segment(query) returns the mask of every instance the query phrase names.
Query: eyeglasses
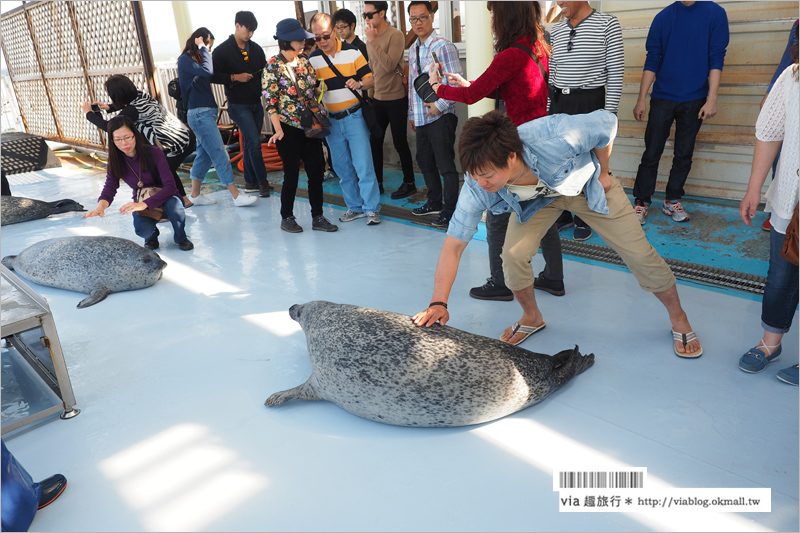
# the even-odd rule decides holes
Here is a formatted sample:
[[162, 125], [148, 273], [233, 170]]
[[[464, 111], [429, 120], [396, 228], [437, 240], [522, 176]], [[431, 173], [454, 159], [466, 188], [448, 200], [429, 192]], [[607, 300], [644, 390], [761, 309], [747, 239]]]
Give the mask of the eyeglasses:
[[342, 24], [334, 26], [336, 27], [334, 28], [338, 30], [342, 30], [342, 31], [347, 29], [351, 26], [350, 25]]
[[372, 12], [364, 12], [363, 15], [364, 19], [368, 19], [370, 20], [372, 19], [374, 15], [375, 15], [380, 11], [376, 11]]
[[410, 23], [414, 24], [419, 21], [420, 22], [425, 22], [432, 16], [430, 15], [422, 15], [424, 16], [414, 17], [410, 17], [409, 19]]
[[315, 42], [320, 42], [323, 40], [328, 40], [331, 38], [331, 34], [329, 33], [327, 34], [322, 34], [322, 35], [318, 37], [316, 35], [314, 38]]
[[567, 46], [567, 50], [569, 53], [573, 47], [573, 38], [574, 38], [576, 34], [576, 30], [572, 29], [569, 34], [570, 38]]
[[241, 53], [243, 56], [243, 58], [246, 63], [249, 62], [249, 58], [248, 53], [246, 50], [242, 49], [240, 49]]
[[130, 136], [122, 137], [121, 138], [115, 137], [113, 139], [114, 143], [118, 144], [122, 143], [126, 143], [129, 142], [135, 138], [135, 136], [131, 135]]

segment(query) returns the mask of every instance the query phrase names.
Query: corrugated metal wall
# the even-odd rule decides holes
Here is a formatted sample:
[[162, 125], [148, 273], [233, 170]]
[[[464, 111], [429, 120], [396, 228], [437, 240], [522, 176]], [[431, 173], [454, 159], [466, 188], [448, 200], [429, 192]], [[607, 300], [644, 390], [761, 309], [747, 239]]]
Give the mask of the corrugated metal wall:
[[[686, 187], [687, 194], [724, 198], [741, 198], [746, 190], [755, 140], [754, 127], [762, 98], [784, 51], [792, 23], [797, 20], [800, 2], [741, 2], [723, 1], [718, 3], [726, 10], [730, 28], [730, 41], [725, 61], [717, 104], [718, 114], [704, 123], [698, 135], [691, 172]], [[622, 26], [625, 51], [625, 72], [623, 93], [619, 112], [620, 126], [611, 161], [612, 168], [625, 186], [632, 186], [644, 147], [643, 137], [646, 123], [634, 121], [633, 114], [646, 53], [645, 42], [649, 26], [656, 14], [671, 2], [604, 1], [593, 4], [603, 11], [616, 14]], [[662, 194], [672, 162], [672, 142], [670, 138], [661, 161], [657, 194]]]

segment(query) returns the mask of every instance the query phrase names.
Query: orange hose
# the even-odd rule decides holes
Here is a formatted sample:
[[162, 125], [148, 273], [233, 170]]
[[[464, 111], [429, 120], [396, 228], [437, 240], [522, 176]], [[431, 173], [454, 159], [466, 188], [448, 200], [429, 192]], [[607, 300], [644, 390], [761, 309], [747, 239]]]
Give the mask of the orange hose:
[[[267, 171], [277, 171], [283, 169], [283, 165], [275, 145], [271, 145], [267, 143], [263, 143], [261, 146], [262, 156]], [[233, 159], [232, 164], [238, 157], [238, 169], [243, 172], [244, 170], [244, 164], [240, 154]]]

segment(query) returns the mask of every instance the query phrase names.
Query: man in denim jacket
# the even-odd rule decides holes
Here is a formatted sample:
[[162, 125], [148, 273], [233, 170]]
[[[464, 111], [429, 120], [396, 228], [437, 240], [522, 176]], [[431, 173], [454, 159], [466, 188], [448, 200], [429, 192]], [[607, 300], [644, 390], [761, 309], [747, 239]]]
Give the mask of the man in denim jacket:
[[681, 306], [672, 271], [647, 240], [632, 207], [619, 182], [613, 176], [600, 174], [601, 163], [606, 163], [617, 128], [617, 117], [604, 109], [581, 115], [552, 115], [531, 121], [516, 128], [508, 117], [497, 111], [469, 119], [464, 125], [459, 140], [461, 166], [467, 173], [437, 266], [434, 291], [430, 306], [413, 318], [417, 326], [431, 326], [437, 321], [444, 325], [450, 317], [445, 304], [456, 275], [461, 254], [476, 232], [483, 211], [489, 209], [496, 214], [512, 212], [502, 254], [505, 280], [523, 309], [522, 319], [502, 334], [501, 339], [515, 345], [545, 327], [545, 322], [535, 300], [531, 259], [537, 252], [541, 238], [565, 209], [578, 214], [619, 254], [645, 291], [652, 292], [666, 307], [672, 324], [675, 354], [692, 359], [702, 354], [702, 349]]

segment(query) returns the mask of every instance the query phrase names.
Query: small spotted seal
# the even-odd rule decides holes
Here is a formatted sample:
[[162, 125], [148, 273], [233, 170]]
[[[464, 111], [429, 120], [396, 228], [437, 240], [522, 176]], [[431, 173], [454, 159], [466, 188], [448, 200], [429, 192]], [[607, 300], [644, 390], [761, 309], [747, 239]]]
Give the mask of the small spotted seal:
[[61, 213], [71, 211], [85, 211], [84, 207], [80, 204], [70, 199], [66, 199], [50, 202], [46, 202], [28, 198], [12, 196], [2, 196], [0, 202], [0, 225], [4, 226], [48, 217], [53, 214]]
[[67, 237], [44, 240], [30, 246], [15, 256], [8, 256], [2, 259], [2, 264], [29, 280], [38, 284], [90, 294], [76, 306], [82, 308], [96, 304], [112, 293], [149, 287], [161, 278], [163, 269], [168, 265], [156, 253], [129, 240], [106, 236], [90, 236], [86, 237]]
[[576, 347], [551, 356], [535, 353], [506, 343], [446, 326], [416, 327], [407, 315], [322, 301], [291, 306], [289, 314], [305, 331], [312, 368], [309, 380], [297, 387], [273, 394], [264, 403], [270, 407], [292, 399], [327, 400], [357, 416], [393, 425], [427, 427], [447, 427], [479, 424], [506, 416], [539, 402], [593, 364], [594, 354], [582, 356]]

